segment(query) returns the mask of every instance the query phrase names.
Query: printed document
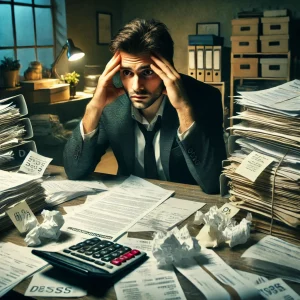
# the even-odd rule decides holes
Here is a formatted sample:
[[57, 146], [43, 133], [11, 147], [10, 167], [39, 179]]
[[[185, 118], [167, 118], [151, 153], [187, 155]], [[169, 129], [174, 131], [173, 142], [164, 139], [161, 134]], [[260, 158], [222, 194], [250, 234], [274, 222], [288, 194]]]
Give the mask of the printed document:
[[97, 236], [110, 240], [114, 240], [120, 236], [147, 214], [160, 204], [170, 197], [174, 192], [162, 188], [135, 176], [130, 176], [124, 183], [100, 196], [99, 200], [97, 195], [87, 197], [94, 200], [84, 205], [80, 211], [76, 211], [67, 218], [63, 228], [82, 235], [86, 237]]
[[129, 245], [133, 248], [138, 248], [148, 253], [149, 259], [136, 269], [114, 285], [115, 290], [118, 300], [146, 299], [149, 300], [172, 300], [170, 299], [182, 300], [186, 299], [177, 277], [172, 268], [168, 269], [158, 269], [156, 261], [150, 252], [147, 252], [147, 250], [152, 241], [147, 241], [145, 243], [141, 240], [132, 238], [130, 239], [122, 238], [121, 240], [125, 245]]
[[184, 220], [201, 208], [205, 205], [205, 203], [185, 200], [171, 197], [148, 214], [144, 217], [132, 227], [129, 230], [129, 232], [148, 231], [166, 231], [174, 227], [180, 222]]
[[86, 290], [80, 286], [80, 282], [77, 277], [67, 276], [65, 272], [61, 272], [61, 270], [49, 266], [46, 270], [43, 270], [35, 274], [34, 275], [25, 293], [25, 296], [29, 296], [38, 297], [36, 296], [45, 297], [82, 297], [88, 294]]
[[249, 264], [254, 271], [264, 275], [267, 275], [275, 277], [282, 277], [280, 278], [300, 283], [300, 247], [290, 243], [284, 241], [278, 238], [269, 235], [260, 240], [259, 242], [251, 247], [245, 251], [241, 257], [243, 258], [246, 264]]
[[31, 248], [24, 247], [16, 245], [12, 243], [0, 243], [0, 262], [1, 260], [0, 269], [0, 298], [6, 293], [10, 290], [21, 281], [29, 276], [47, 265], [47, 262], [37, 257], [31, 253]]

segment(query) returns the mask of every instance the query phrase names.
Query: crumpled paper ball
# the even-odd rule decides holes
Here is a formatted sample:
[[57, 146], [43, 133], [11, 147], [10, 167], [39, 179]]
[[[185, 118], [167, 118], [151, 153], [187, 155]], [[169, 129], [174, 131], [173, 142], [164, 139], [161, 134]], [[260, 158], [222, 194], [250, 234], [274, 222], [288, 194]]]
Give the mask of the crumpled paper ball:
[[245, 243], [249, 239], [250, 235], [250, 228], [252, 217], [250, 213], [239, 224], [233, 219], [224, 214], [218, 210], [217, 206], [213, 206], [207, 213], [203, 215], [199, 214], [196, 220], [196, 224], [200, 225], [202, 219], [204, 224], [205, 224], [198, 234], [196, 238], [199, 242], [201, 246], [208, 248], [213, 248], [217, 247], [221, 243], [225, 242], [231, 247]]
[[63, 217], [59, 211], [53, 211], [43, 210], [41, 214], [42, 215], [44, 219], [42, 224], [39, 224], [35, 227], [29, 231], [25, 238], [25, 243], [26, 241], [27, 246], [36, 246], [41, 244], [41, 238], [51, 239], [56, 240], [59, 238], [60, 234], [60, 228], [64, 225], [64, 221]]
[[195, 238], [191, 237], [188, 230], [186, 226], [185, 226], [179, 230], [177, 227], [166, 233], [160, 232], [157, 233], [154, 239], [153, 250], [153, 255], [156, 259], [159, 267], [161, 267], [175, 263], [179, 263], [183, 259], [193, 257], [199, 255], [201, 248], [198, 242]]

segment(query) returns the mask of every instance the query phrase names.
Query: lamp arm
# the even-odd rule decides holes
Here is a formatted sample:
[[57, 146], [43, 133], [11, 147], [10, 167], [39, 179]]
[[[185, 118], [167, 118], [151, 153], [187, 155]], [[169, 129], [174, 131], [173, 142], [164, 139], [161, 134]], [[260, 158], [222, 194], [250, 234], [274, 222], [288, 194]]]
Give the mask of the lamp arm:
[[62, 48], [59, 54], [56, 58], [54, 62], [51, 66], [51, 78], [60, 78], [56, 71], [56, 66], [58, 63], [60, 59], [64, 53], [65, 51], [68, 47], [67, 42]]

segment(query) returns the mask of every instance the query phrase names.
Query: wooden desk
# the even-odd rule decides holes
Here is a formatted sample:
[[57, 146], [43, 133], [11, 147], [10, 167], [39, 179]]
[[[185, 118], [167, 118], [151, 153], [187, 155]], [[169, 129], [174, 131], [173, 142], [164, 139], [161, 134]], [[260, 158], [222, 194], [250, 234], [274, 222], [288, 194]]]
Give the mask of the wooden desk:
[[[208, 195], [202, 192], [199, 186], [174, 183], [155, 180], [148, 180], [151, 182], [158, 185], [162, 188], [175, 191], [175, 197], [194, 201], [198, 201], [208, 203], [200, 210], [204, 213], [208, 211], [211, 206], [216, 205], [219, 207], [227, 201], [218, 195]], [[241, 256], [247, 248], [258, 242], [258, 241], [266, 235], [258, 233], [251, 233], [251, 237], [246, 244], [236, 246], [232, 249], [225, 245], [213, 250], [231, 267], [247, 271], [245, 267], [241, 263]], [[102, 286], [98, 283], [89, 283], [88, 295], [80, 299], [108, 299], [112, 300], [117, 298], [116, 297], [113, 287]], [[176, 274], [183, 289], [187, 299], [204, 299], [198, 289], [183, 276], [176, 271]], [[13, 229], [6, 232], [0, 232], [0, 241], [11, 242], [25, 246], [25, 243], [23, 239], [15, 229]], [[24, 294], [31, 279], [26, 279], [16, 286], [13, 291], [9, 292], [10, 299], [18, 299], [17, 297]], [[112, 175], [107, 175], [94, 173], [93, 178], [101, 179], [108, 186], [110, 186], [116, 182], [117, 177]], [[192, 215], [187, 221], [190, 233], [194, 236], [199, 232], [201, 226], [193, 225], [192, 222], [194, 218]], [[83, 204], [85, 198], [84, 197], [64, 203], [58, 207], [61, 212], [63, 212], [62, 207]], [[64, 175], [63, 168], [55, 166], [50, 166], [48, 169], [51, 173], [59, 175]], [[288, 285], [300, 295], [300, 284], [288, 282]], [[49, 298], [38, 297], [35, 299], [43, 299], [48, 300]], [[60, 298], [55, 298], [59, 300]]]

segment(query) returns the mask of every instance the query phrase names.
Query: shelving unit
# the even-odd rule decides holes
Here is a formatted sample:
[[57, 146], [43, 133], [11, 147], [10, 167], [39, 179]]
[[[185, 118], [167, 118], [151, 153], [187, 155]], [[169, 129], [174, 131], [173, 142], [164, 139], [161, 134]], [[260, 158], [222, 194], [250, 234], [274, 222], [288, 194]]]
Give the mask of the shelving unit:
[[[272, 58], [287, 58], [287, 76], [285, 77], [242, 77], [234, 76], [232, 68], [231, 67], [230, 84], [230, 110], [229, 114], [231, 118], [234, 114], [234, 98], [233, 98], [235, 93], [234, 88], [234, 84], [236, 80], [240, 80], [240, 85], [242, 85], [244, 80], [260, 80], [281, 81], [289, 81], [290, 79], [290, 67], [291, 55], [290, 51], [286, 53], [273, 53], [275, 52], [269, 53], [264, 53], [260, 52], [254, 53], [231, 53], [231, 61], [232, 63], [233, 59], [238, 57], [241, 58], [261, 58], [265, 57]], [[230, 127], [234, 126], [233, 125], [233, 119], [230, 119]]]

